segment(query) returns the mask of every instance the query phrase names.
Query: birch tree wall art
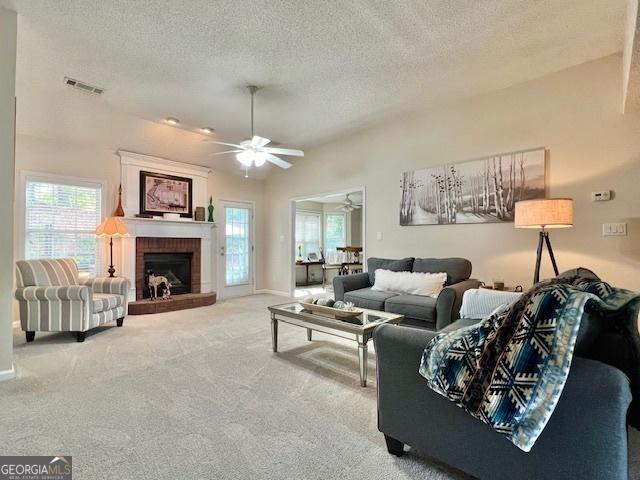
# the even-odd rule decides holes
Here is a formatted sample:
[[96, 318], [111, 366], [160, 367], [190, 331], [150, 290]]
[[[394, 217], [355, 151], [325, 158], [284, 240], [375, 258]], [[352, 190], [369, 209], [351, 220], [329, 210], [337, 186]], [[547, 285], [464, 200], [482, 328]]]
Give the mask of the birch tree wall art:
[[515, 201], [544, 198], [546, 190], [545, 179], [545, 148], [534, 149], [495, 155], [475, 160], [406, 172], [402, 174], [400, 185], [401, 189], [400, 222], [401, 226], [509, 222], [513, 221]]

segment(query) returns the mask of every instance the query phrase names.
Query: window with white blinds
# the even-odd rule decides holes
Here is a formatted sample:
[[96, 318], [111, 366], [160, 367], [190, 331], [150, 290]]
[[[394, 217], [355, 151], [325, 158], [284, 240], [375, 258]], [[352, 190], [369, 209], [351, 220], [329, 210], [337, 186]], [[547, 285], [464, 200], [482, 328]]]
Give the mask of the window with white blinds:
[[295, 237], [296, 241], [296, 255], [301, 255], [304, 260], [307, 260], [309, 254], [314, 253], [320, 258], [321, 237], [321, 213], [304, 212], [298, 211], [296, 215]]
[[326, 255], [337, 252], [337, 247], [346, 247], [347, 234], [346, 230], [347, 226], [346, 218], [346, 213], [338, 212], [325, 213], [325, 253]]
[[25, 183], [25, 259], [42, 258], [74, 258], [78, 264], [80, 271], [95, 274], [97, 269], [98, 251], [95, 230], [101, 221], [102, 205], [102, 184], [90, 182], [35, 176], [27, 176]]

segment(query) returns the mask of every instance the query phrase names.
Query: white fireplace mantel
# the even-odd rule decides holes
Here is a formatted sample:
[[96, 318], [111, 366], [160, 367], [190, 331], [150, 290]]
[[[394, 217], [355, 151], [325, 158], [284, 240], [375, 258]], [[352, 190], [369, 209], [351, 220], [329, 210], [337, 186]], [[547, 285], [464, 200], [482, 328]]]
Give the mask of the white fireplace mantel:
[[129, 293], [129, 301], [134, 301], [136, 297], [136, 288], [135, 284], [136, 272], [136, 238], [141, 237], [168, 238], [201, 238], [201, 293], [214, 292], [216, 287], [215, 276], [214, 254], [216, 246], [215, 224], [208, 222], [184, 221], [178, 221], [159, 219], [148, 219], [133, 217], [124, 217], [120, 219], [129, 232], [129, 236], [121, 239], [120, 246], [120, 255], [122, 267], [122, 274], [132, 282]]
[[193, 208], [200, 206], [206, 207], [208, 203], [208, 179], [212, 172], [210, 168], [202, 166], [178, 162], [162, 158], [122, 150], [118, 150], [121, 167], [121, 183], [123, 191], [122, 204], [127, 218], [140, 213], [140, 171], [148, 171], [188, 178], [192, 180]]
[[185, 177], [192, 179], [193, 207], [208, 205], [208, 179], [212, 172], [208, 167], [178, 162], [158, 157], [131, 152], [124, 150], [118, 150], [121, 166], [122, 202], [126, 217], [121, 218], [129, 233], [129, 237], [121, 238], [118, 255], [121, 274], [130, 279], [131, 285], [129, 300], [133, 302], [136, 298], [135, 280], [136, 276], [136, 237], [172, 238], [201, 238], [201, 293], [214, 292], [216, 287], [215, 265], [216, 237], [213, 223], [187, 220], [166, 220], [159, 217], [150, 219], [134, 217], [140, 212], [140, 171], [148, 171]]

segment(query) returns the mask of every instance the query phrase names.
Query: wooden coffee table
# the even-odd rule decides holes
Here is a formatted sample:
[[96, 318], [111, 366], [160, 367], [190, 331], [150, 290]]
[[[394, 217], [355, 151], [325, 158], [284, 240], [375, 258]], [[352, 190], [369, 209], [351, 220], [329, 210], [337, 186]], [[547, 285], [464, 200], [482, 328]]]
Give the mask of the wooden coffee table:
[[267, 307], [271, 313], [272, 348], [274, 353], [278, 351], [278, 323], [282, 322], [299, 326], [307, 330], [307, 340], [312, 341], [312, 331], [317, 331], [348, 339], [357, 342], [361, 386], [365, 388], [367, 379], [367, 363], [368, 343], [372, 336], [374, 329], [383, 324], [397, 324], [403, 320], [404, 316], [392, 313], [363, 309], [363, 313], [358, 317], [362, 323], [353, 323], [327, 315], [323, 315], [306, 310], [298, 303], [294, 302]]

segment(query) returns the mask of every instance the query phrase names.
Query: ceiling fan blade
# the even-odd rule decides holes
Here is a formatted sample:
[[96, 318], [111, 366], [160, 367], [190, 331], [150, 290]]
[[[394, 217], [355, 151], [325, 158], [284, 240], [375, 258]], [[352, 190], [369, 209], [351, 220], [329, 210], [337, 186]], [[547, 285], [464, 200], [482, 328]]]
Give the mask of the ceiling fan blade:
[[265, 152], [265, 160], [276, 165], [284, 169], [289, 169], [292, 165], [292, 164], [273, 155]]
[[253, 136], [251, 140], [251, 146], [255, 148], [265, 147], [264, 146], [271, 142], [269, 139], [263, 137], [257, 136]]
[[280, 148], [270, 147], [262, 147], [261, 150], [268, 153], [284, 155], [292, 156], [296, 156], [303, 157], [305, 153], [301, 150], [293, 149]]
[[237, 149], [239, 150], [230, 150], [221, 152], [217, 152], [209, 155], [215, 156], [218, 155], [219, 155], [231, 153], [238, 153], [243, 151], [245, 150], [241, 150]]
[[210, 140], [205, 140], [205, 143], [210, 143], [222, 145], [229, 146], [237, 148], [243, 148], [241, 145], [228, 143], [218, 141]]

